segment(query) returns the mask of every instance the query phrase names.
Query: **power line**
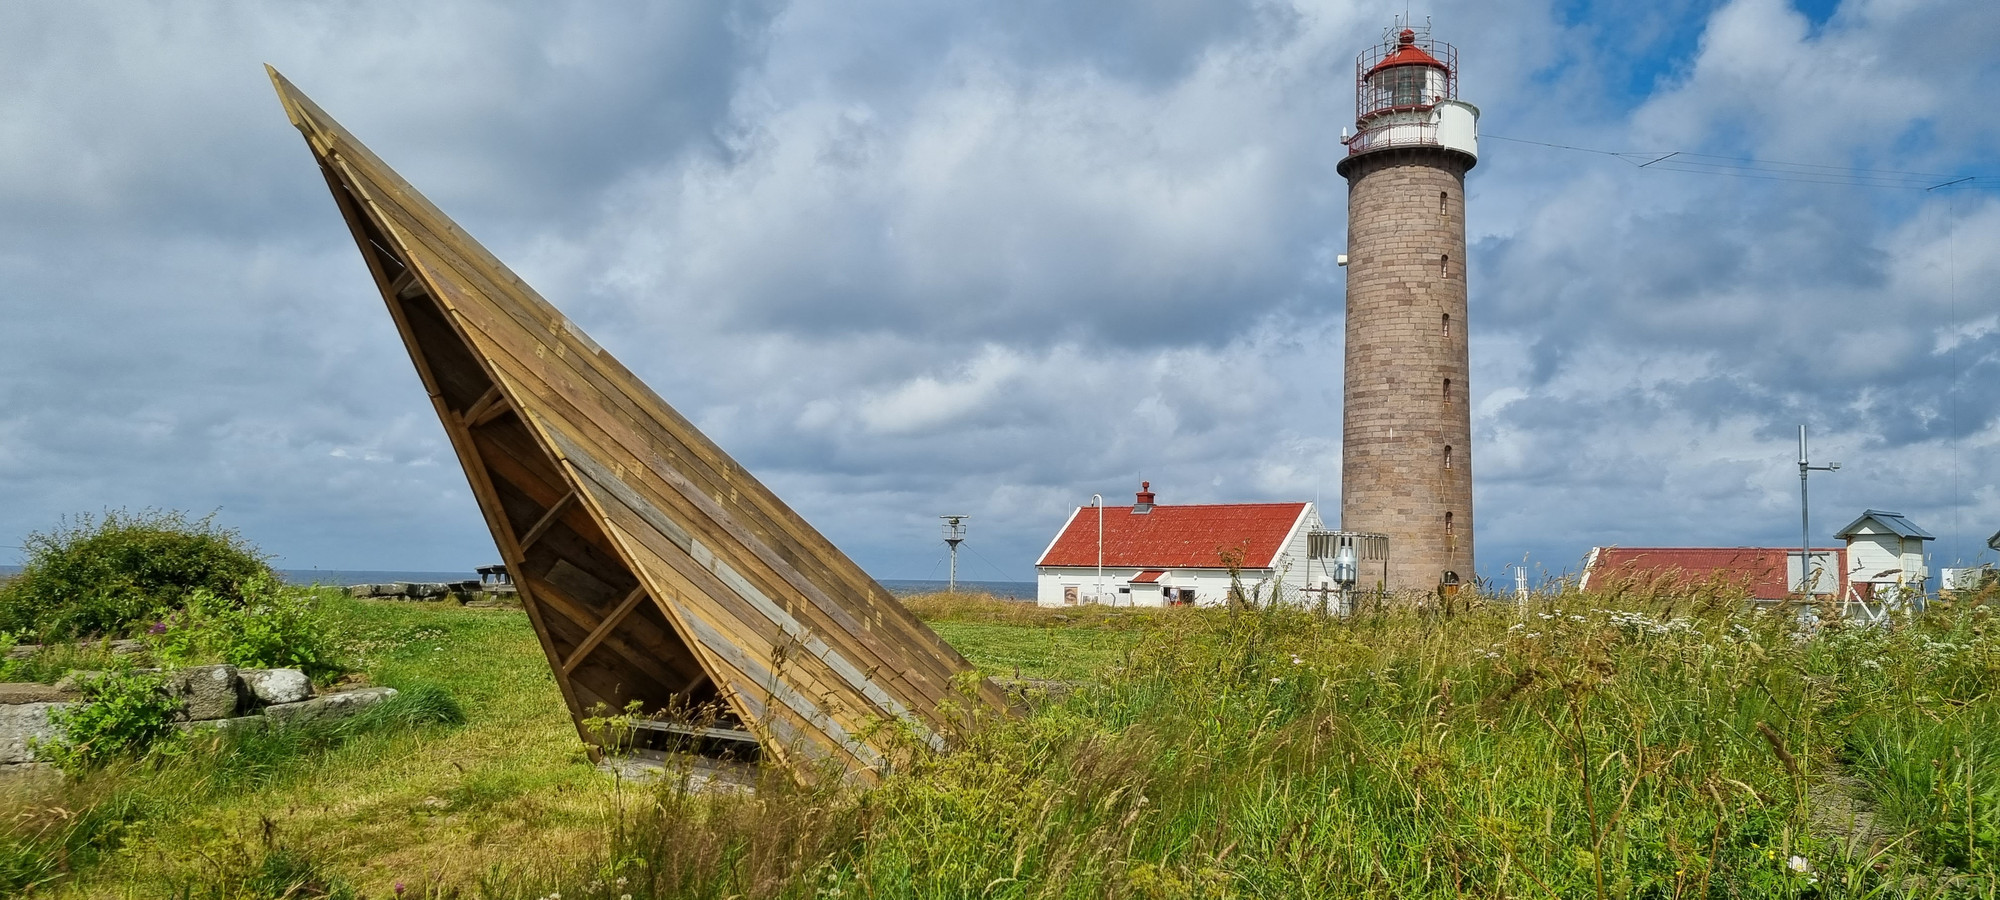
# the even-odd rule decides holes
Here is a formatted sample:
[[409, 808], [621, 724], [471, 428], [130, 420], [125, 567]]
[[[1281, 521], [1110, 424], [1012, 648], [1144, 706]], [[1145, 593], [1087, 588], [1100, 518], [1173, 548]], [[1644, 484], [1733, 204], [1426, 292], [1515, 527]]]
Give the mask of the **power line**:
[[1933, 191], [1954, 188], [2000, 188], [2000, 176], [1984, 176], [1851, 167], [1704, 154], [1688, 151], [1618, 151], [1484, 134], [1487, 139], [1598, 155], [1619, 159], [1637, 168], [1788, 182]]

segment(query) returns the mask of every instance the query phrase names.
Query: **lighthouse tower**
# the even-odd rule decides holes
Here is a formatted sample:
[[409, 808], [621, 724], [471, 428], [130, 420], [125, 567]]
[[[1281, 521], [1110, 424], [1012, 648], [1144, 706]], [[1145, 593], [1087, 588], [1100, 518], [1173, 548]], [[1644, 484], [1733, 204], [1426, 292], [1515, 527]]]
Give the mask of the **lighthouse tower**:
[[1357, 134], [1345, 140], [1347, 155], [1336, 168], [1350, 183], [1346, 302], [1341, 529], [1389, 535], [1388, 590], [1451, 590], [1474, 574], [1468, 366], [1464, 178], [1476, 162], [1476, 108], [1457, 99], [1456, 49], [1406, 27], [1360, 55], [1357, 65]]

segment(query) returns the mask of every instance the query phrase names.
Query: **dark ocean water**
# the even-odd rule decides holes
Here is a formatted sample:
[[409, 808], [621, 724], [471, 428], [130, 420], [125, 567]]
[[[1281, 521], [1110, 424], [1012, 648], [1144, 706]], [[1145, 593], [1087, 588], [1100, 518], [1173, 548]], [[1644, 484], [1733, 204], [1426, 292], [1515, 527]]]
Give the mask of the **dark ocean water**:
[[416, 582], [433, 583], [478, 580], [477, 572], [465, 571], [453, 572], [427, 571], [284, 569], [278, 572], [288, 583], [306, 585], [315, 583], [332, 586], [395, 582]]
[[[958, 580], [957, 586], [960, 593], [987, 593], [999, 597], [1026, 600], [1034, 600], [1036, 588], [1035, 582], [986, 581]], [[900, 596], [917, 594], [943, 592], [948, 586], [946, 581], [885, 579], [878, 579], [879, 583], [893, 593]]]

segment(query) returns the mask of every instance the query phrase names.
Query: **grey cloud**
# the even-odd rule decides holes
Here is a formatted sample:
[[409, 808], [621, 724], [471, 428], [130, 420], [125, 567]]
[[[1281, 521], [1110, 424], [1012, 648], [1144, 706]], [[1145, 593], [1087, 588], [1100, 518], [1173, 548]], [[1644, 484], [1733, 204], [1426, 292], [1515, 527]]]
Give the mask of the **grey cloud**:
[[[1068, 511], [1096, 490], [1121, 503], [1143, 476], [1170, 502], [1337, 497], [1344, 186], [1332, 168], [1351, 109], [1351, 59], [1385, 24], [1350, 4], [1005, 5], [687, 4], [635, 16], [584, 3], [507, 10], [458, 4], [178, 7], [166, 12], [75, 4], [16, 4], [0, 21], [0, 481], [0, 544], [65, 512], [146, 503], [211, 510], [303, 566], [469, 567], [493, 556], [456, 465], [306, 154], [272, 102], [257, 64], [271, 60], [877, 575], [925, 576], [939, 560], [934, 513], [974, 513], [972, 572], [1021, 577]], [[1934, 530], [2000, 517], [1993, 384], [2000, 337], [1989, 326], [2000, 211], [1985, 195], [1910, 197], [1634, 171], [1628, 163], [1492, 141], [1470, 180], [1478, 539], [1488, 574], [1524, 553], [1560, 569], [1594, 543], [1790, 541], [1796, 511], [1790, 428], [1803, 418], [1848, 468], [1821, 488], [1819, 522], [1863, 505], [1904, 508]], [[1937, 83], [1992, 94], [1994, 13], [1972, 4], [1911, 8], [1852, 0], [1823, 29], [1793, 28], [1770, 0], [1738, 0], [1699, 24], [1672, 15], [1614, 27], [1538, 3], [1444, 5], [1437, 33], [1462, 47], [1466, 90], [1491, 133], [1623, 150], [1660, 144], [1837, 164], [1965, 167], [1991, 157], [1994, 130], [1922, 85], [1899, 113], [1878, 115], [1883, 72], [1852, 62], [1896, 58], [1929, 20], [1944, 23]], [[1761, 24], [1816, 103], [1775, 106], [1743, 90], [1762, 74], [1725, 51]], [[1624, 92], [1634, 71], [1691, 26], [1710, 35], [1650, 98]]]

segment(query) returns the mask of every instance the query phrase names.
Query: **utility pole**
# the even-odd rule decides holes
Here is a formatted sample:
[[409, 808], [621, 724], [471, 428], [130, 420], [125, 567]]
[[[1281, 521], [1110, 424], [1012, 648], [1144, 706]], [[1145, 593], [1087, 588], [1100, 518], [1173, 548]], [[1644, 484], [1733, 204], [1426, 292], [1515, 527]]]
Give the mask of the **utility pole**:
[[966, 515], [942, 515], [944, 538], [950, 549], [950, 558], [948, 588], [948, 593], [956, 594], [956, 555], [959, 544], [965, 539], [966, 526], [962, 523], [970, 517]]
[[1841, 463], [1835, 462], [1822, 466], [1811, 465], [1809, 460], [1806, 425], [1801, 424], [1799, 428], [1799, 454], [1798, 463], [1801, 482], [1801, 521], [1802, 531], [1801, 584], [1800, 589], [1802, 596], [1810, 599], [1815, 581], [1811, 567], [1808, 482], [1810, 471], [1838, 471]]
[[1103, 538], [1104, 534], [1103, 499], [1100, 493], [1093, 493], [1092, 505], [1096, 507], [1098, 515], [1097, 568], [1097, 602], [1102, 603], [1104, 586], [1103, 569]]

